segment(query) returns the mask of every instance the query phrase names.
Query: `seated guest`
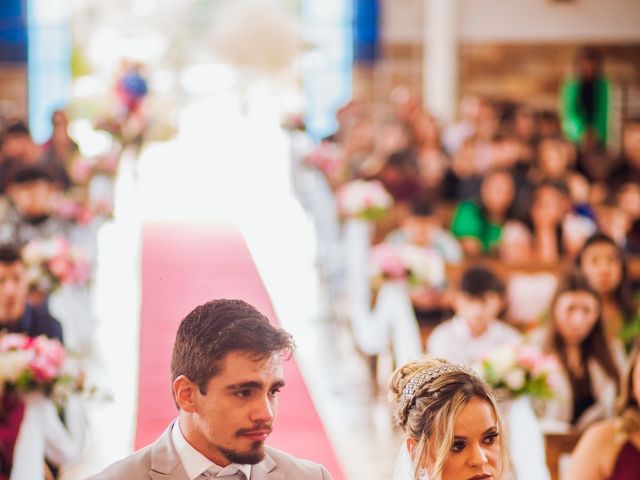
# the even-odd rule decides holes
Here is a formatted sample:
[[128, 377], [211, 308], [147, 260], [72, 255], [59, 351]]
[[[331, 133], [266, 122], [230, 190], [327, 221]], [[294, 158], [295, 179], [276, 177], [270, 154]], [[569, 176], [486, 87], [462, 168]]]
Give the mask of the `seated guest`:
[[432, 208], [426, 203], [422, 202], [414, 205], [409, 215], [404, 219], [400, 229], [390, 233], [387, 239], [393, 243], [410, 243], [419, 246], [434, 248], [442, 257], [445, 263], [460, 263], [463, 259], [463, 253], [460, 245], [456, 238], [448, 231], [441, 226], [440, 220], [436, 215]]
[[69, 165], [73, 156], [78, 154], [79, 150], [78, 146], [68, 133], [68, 127], [69, 121], [65, 110], [56, 110], [51, 114], [52, 134], [48, 141], [42, 145], [43, 151], [42, 160], [48, 163], [55, 162], [61, 165]]
[[518, 331], [497, 319], [503, 307], [504, 288], [500, 280], [490, 271], [482, 267], [472, 267], [464, 273], [458, 288], [453, 294], [452, 302], [455, 316], [436, 327], [429, 338], [427, 346], [427, 352], [431, 358], [443, 358], [456, 363], [471, 366], [481, 359], [493, 348], [507, 344], [516, 345], [522, 340]]
[[613, 240], [621, 248], [626, 249], [627, 237], [630, 232], [631, 224], [624, 210], [614, 201], [609, 201], [600, 205], [596, 208], [599, 230]]
[[559, 136], [555, 137], [543, 137], [538, 145], [538, 162], [536, 170], [531, 172], [533, 179], [538, 182], [543, 181], [563, 181], [569, 175], [573, 175], [572, 169], [574, 166], [576, 158], [576, 154], [574, 146], [562, 137]]
[[568, 424], [580, 431], [592, 423], [612, 415], [619, 379], [619, 370], [624, 362], [624, 353], [620, 342], [610, 343], [605, 336], [602, 320], [600, 296], [579, 272], [572, 272], [564, 278], [551, 303], [546, 331], [545, 348], [546, 352], [556, 357], [560, 369], [554, 397], [544, 402], [543, 415], [546, 420]]
[[631, 354], [626, 373], [623, 380], [615, 418], [602, 421], [590, 427], [582, 436], [572, 456], [567, 472], [567, 478], [585, 480], [637, 480], [640, 469], [640, 344], [638, 344]]
[[27, 126], [21, 122], [17, 122], [7, 127], [4, 133], [1, 153], [2, 161], [0, 169], [0, 191], [5, 192], [9, 183], [17, 171], [26, 167], [38, 167], [46, 170], [49, 175], [56, 184], [61, 188], [68, 188], [70, 182], [63, 163], [54, 158], [50, 158], [41, 154], [39, 146], [34, 142]]
[[501, 240], [499, 246], [499, 260], [508, 265], [520, 266], [530, 264], [534, 259], [534, 239], [529, 229], [521, 222], [513, 220], [508, 222], [504, 225]]
[[392, 196], [395, 203], [405, 203], [410, 204], [419, 200], [423, 191], [418, 176], [418, 171], [416, 161], [413, 154], [408, 150], [392, 153], [378, 172], [372, 178], [381, 181], [385, 188]]
[[533, 233], [535, 256], [536, 260], [542, 263], [555, 263], [560, 259], [563, 253], [563, 222], [570, 209], [569, 193], [564, 183], [552, 182], [544, 182], [535, 190], [529, 212], [529, 223]]
[[623, 183], [631, 182], [637, 185], [640, 184], [640, 117], [635, 117], [626, 122], [623, 130], [622, 153], [620, 160], [619, 158], [618, 166], [611, 175], [610, 182], [615, 190], [616, 188]]
[[[442, 227], [439, 220], [429, 206], [423, 202], [414, 206], [411, 212], [403, 221], [401, 228], [390, 233], [387, 237], [387, 242], [395, 244], [411, 244], [421, 247], [433, 249], [438, 253], [444, 263], [453, 264], [461, 262], [463, 257], [460, 245], [453, 235]], [[424, 334], [428, 335], [435, 325], [450, 315], [450, 308], [443, 285], [419, 286], [410, 290], [411, 302], [417, 319], [421, 325]]]
[[42, 335], [62, 341], [63, 337], [61, 324], [49, 314], [44, 306], [35, 307], [27, 303], [28, 286], [26, 269], [19, 251], [15, 246], [3, 245], [0, 249], [0, 329], [13, 333], [21, 333], [33, 337]]
[[632, 254], [640, 254], [640, 183], [627, 182], [621, 184], [616, 193], [617, 204], [627, 217], [628, 227], [627, 235], [625, 240], [626, 250]]
[[[585, 276], [591, 286], [600, 296], [602, 304], [602, 312], [606, 334], [611, 338], [619, 337], [624, 334], [624, 328], [633, 318], [636, 312], [627, 271], [627, 264], [624, 253], [611, 238], [601, 233], [596, 233], [587, 240], [576, 258], [576, 264]], [[626, 341], [632, 340], [623, 338]]]
[[454, 198], [455, 180], [452, 173], [449, 168], [449, 161], [442, 152], [430, 150], [420, 150], [417, 157], [417, 162], [419, 173], [419, 179], [423, 190], [421, 198], [425, 202], [435, 205], [450, 201]]
[[451, 229], [452, 233], [460, 239], [463, 250], [467, 256], [474, 256], [490, 252], [498, 246], [501, 236], [503, 226], [511, 215], [510, 210], [513, 204], [515, 196], [515, 184], [513, 178], [507, 170], [493, 170], [482, 181], [479, 202], [465, 201], [458, 206], [454, 214]]
[[8, 195], [12, 205], [0, 227], [0, 243], [14, 243], [23, 245], [36, 238], [50, 238], [57, 235], [65, 235], [70, 227], [66, 222], [54, 216], [55, 202], [58, 191], [51, 177], [44, 169], [37, 167], [25, 167], [16, 172], [8, 187]]

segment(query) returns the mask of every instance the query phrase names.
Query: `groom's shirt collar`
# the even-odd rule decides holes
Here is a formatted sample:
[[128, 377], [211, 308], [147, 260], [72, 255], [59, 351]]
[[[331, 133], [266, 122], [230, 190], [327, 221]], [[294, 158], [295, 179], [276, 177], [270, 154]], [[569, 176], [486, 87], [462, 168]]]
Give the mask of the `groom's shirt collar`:
[[236, 469], [242, 471], [247, 479], [251, 479], [251, 465], [231, 464], [226, 467], [221, 467], [210, 460], [188, 443], [180, 429], [179, 420], [176, 420], [173, 425], [171, 434], [174, 445], [178, 455], [184, 468], [187, 473], [189, 480], [197, 480], [205, 471], [220, 472], [229, 468]]

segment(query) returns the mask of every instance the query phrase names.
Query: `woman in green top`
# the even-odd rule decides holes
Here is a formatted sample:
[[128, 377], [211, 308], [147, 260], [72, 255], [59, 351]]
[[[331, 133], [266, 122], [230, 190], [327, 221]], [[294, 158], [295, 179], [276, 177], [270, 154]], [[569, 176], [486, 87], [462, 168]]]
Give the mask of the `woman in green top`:
[[451, 229], [452, 233], [460, 239], [463, 250], [467, 256], [476, 256], [483, 253], [487, 253], [497, 246], [501, 236], [503, 226], [510, 216], [511, 209], [515, 198], [515, 183], [511, 174], [506, 170], [498, 169], [488, 173], [482, 181], [479, 202], [465, 201], [459, 204], [454, 214]]
[[566, 80], [561, 87], [559, 111], [561, 118], [562, 128], [566, 137], [574, 143], [591, 145], [595, 143], [603, 146], [607, 146], [610, 114], [610, 86], [602, 71], [602, 59], [599, 53], [594, 49], [586, 48], [579, 51], [576, 60], [577, 76]]

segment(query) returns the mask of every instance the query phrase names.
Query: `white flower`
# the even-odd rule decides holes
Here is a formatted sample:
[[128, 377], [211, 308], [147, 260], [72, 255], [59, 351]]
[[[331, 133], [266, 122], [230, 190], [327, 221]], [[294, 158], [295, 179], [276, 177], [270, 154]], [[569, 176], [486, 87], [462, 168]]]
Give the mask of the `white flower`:
[[515, 366], [517, 359], [517, 354], [515, 349], [512, 346], [507, 345], [494, 349], [488, 358], [493, 368], [494, 375], [497, 379], [501, 379]]
[[524, 371], [520, 368], [515, 368], [508, 373], [505, 378], [505, 382], [509, 389], [516, 391], [522, 388], [525, 384], [526, 379], [526, 375]]
[[372, 181], [356, 180], [343, 185], [338, 192], [338, 201], [342, 213], [348, 216], [357, 216], [362, 214], [368, 210], [374, 209], [385, 210], [391, 207], [393, 200], [390, 195], [379, 181]]
[[438, 286], [444, 284], [444, 263], [440, 255], [435, 250], [413, 245], [405, 245], [401, 251], [401, 258], [407, 267], [420, 283], [426, 283], [430, 285]]
[[30, 362], [33, 356], [33, 352], [26, 350], [18, 350], [1, 353], [0, 357], [0, 379], [4, 382], [15, 382], [21, 374], [23, 372], [27, 369]]

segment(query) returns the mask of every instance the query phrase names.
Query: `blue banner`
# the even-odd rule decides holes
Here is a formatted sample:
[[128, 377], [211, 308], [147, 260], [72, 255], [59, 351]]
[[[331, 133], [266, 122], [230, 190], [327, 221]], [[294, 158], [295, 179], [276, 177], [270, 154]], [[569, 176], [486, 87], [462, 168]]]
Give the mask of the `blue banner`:
[[23, 0], [0, 0], [0, 63], [26, 63], [28, 49], [27, 45], [26, 6]]
[[367, 63], [375, 62], [379, 57], [379, 0], [354, 0], [353, 7], [354, 11], [353, 16], [353, 39], [354, 45], [353, 49], [354, 59], [354, 63], [364, 62]]

